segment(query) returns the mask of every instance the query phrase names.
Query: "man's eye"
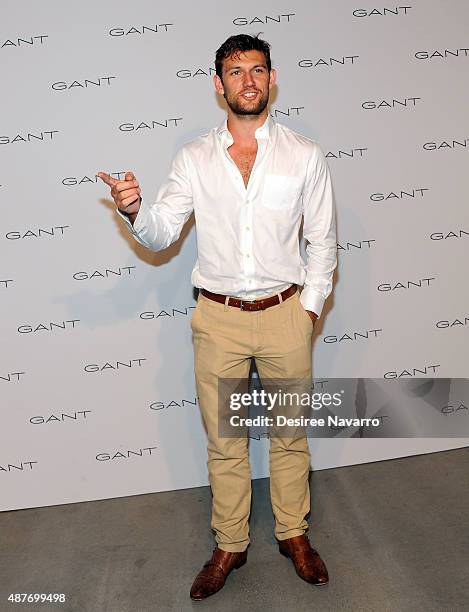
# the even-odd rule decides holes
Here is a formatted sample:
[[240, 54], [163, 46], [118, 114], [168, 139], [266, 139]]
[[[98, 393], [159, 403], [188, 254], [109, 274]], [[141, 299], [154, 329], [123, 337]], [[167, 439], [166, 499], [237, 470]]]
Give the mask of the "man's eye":
[[234, 72], [233, 70], [231, 74], [234, 75], [238, 74], [240, 72], [236, 70]]

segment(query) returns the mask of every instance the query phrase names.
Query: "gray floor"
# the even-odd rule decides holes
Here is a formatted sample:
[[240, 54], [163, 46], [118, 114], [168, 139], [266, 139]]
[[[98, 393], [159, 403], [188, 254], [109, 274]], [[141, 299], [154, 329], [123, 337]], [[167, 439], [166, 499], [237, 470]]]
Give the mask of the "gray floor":
[[[405, 612], [460, 611], [469, 609], [469, 536], [468, 519], [469, 497], [469, 448], [432, 454], [312, 473], [312, 508], [310, 538], [328, 564], [330, 584], [318, 588], [298, 579], [289, 560], [279, 555], [273, 538], [267, 479], [254, 482], [250, 545], [247, 565], [231, 574], [223, 590], [205, 602], [192, 602], [187, 595], [193, 578], [212, 551], [213, 542], [209, 529], [210, 489], [204, 488], [110, 500], [0, 513], [0, 610], [95, 612], [140, 612], [202, 609], [220, 611], [335, 611]], [[8, 604], [6, 597], [11, 593], [64, 592], [69, 600], [64, 604]]]

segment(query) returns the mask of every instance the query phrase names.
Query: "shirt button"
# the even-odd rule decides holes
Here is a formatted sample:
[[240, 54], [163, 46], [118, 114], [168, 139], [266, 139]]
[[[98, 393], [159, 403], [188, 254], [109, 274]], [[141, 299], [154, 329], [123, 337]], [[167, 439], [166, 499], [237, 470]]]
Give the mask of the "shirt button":
[[245, 258], [249, 258], [250, 256], [250, 255], [248, 252], [245, 256], [247, 257]]
[[250, 230], [250, 226], [246, 226], [246, 230], [250, 231], [248, 230]]

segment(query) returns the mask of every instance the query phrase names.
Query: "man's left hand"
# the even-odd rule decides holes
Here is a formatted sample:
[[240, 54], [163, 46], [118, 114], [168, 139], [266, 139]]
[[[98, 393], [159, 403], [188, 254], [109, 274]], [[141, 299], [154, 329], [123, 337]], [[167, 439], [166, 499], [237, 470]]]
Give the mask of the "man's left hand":
[[313, 323], [313, 325], [316, 321], [318, 317], [318, 316], [315, 312], [307, 310], [306, 311], [307, 313], [311, 319]]

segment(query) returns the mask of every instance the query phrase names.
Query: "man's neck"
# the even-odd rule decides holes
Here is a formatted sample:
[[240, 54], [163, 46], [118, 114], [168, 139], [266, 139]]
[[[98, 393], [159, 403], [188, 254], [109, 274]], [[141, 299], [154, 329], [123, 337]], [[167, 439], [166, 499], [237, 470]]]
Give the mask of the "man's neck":
[[258, 115], [250, 115], [240, 116], [230, 111], [228, 114], [227, 123], [227, 127], [233, 138], [235, 144], [242, 147], [248, 147], [256, 144], [255, 131], [265, 123], [268, 115], [267, 110]]

